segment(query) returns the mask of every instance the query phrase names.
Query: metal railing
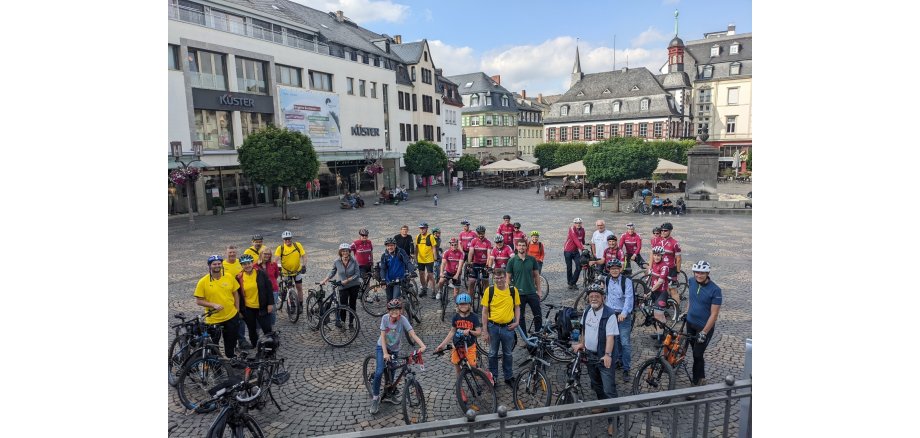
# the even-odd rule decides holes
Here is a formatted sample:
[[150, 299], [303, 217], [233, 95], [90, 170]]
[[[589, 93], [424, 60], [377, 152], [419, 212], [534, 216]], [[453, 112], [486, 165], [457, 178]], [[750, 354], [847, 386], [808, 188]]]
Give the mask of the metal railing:
[[340, 438], [412, 436], [471, 437], [588, 437], [607, 436], [608, 425], [616, 423], [615, 437], [706, 437], [716, 435], [723, 437], [736, 436], [746, 438], [751, 436], [750, 423], [741, 426], [730, 418], [737, 416], [742, 407], [742, 402], [747, 401], [745, 408], [749, 409], [752, 393], [751, 379], [736, 381], [728, 375], [723, 383], [609, 399], [507, 412], [504, 406], [499, 407], [499, 413], [437, 421], [413, 425], [347, 433], [329, 436]]

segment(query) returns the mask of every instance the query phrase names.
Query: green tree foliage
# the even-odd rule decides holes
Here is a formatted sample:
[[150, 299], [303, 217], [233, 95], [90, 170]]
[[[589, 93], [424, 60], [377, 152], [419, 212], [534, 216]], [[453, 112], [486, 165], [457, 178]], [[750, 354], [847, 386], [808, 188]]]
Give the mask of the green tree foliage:
[[656, 157], [671, 161], [683, 165], [687, 165], [687, 152], [697, 143], [693, 140], [659, 140], [651, 141], [645, 143], [653, 152]]
[[554, 159], [556, 151], [560, 145], [559, 143], [542, 143], [535, 146], [534, 151], [534, 155], [537, 160], [537, 163], [541, 169], [552, 169], [556, 167], [555, 164]]
[[557, 149], [554, 155], [554, 167], [559, 167], [582, 160], [588, 151], [588, 147], [586, 143], [562, 143]]
[[[426, 177], [432, 176], [444, 171], [447, 165], [448, 158], [444, 151], [437, 145], [431, 142], [422, 140], [408, 145], [405, 156], [406, 170], [410, 173]], [[426, 195], [428, 192], [428, 187], [426, 184]]]
[[[641, 178], [648, 178], [657, 167], [658, 159], [647, 146], [644, 142], [624, 141], [613, 141], [594, 145], [591, 152], [584, 157], [584, 162], [586, 169], [586, 176], [589, 181], [596, 183], [609, 183], [618, 184], [623, 181]], [[619, 202], [619, 196], [615, 196], [617, 203]]]
[[298, 132], [290, 131], [272, 126], [268, 126], [249, 135], [239, 149], [238, 154], [241, 170], [255, 181], [263, 184], [283, 187], [282, 202], [282, 219], [289, 219], [287, 212], [287, 196], [290, 187], [303, 186], [309, 180], [316, 178], [320, 166], [310, 138]]
[[480, 165], [479, 160], [475, 156], [471, 155], [464, 155], [455, 163], [455, 169], [460, 171], [467, 172], [474, 172], [479, 169]]
[[747, 161], [746, 168], [748, 172], [752, 172], [752, 150], [749, 149], [747, 152]]

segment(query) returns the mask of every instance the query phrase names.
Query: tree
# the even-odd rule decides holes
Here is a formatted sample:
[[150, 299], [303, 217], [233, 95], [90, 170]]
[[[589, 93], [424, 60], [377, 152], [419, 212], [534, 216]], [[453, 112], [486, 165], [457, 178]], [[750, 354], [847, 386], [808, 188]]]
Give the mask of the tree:
[[463, 155], [455, 164], [455, 169], [460, 171], [467, 172], [474, 172], [480, 168], [480, 164], [478, 159], [472, 155]]
[[557, 149], [554, 155], [554, 167], [559, 167], [582, 160], [588, 151], [588, 146], [584, 143], [562, 143]]
[[[410, 173], [422, 176], [426, 178], [437, 174], [443, 171], [447, 165], [448, 158], [444, 151], [437, 145], [431, 142], [422, 140], [411, 144], [408, 147], [405, 155], [406, 170]], [[426, 194], [428, 193], [428, 184], [425, 184]]]
[[[629, 179], [648, 178], [657, 167], [658, 159], [643, 142], [623, 141], [612, 141], [598, 144], [584, 158], [587, 179], [595, 183], [612, 183], [616, 185]], [[617, 192], [617, 210], [619, 210], [619, 196]]]
[[748, 172], [752, 172], [752, 152], [749, 148], [747, 151], [747, 161], [746, 168]]
[[554, 158], [556, 151], [560, 145], [559, 143], [542, 143], [535, 146], [534, 151], [534, 155], [537, 160], [537, 163], [541, 169], [552, 169], [556, 167], [554, 163]]
[[687, 152], [696, 144], [695, 140], [652, 140], [645, 143], [652, 149], [653, 153], [657, 158], [661, 158], [678, 164], [687, 165]]
[[238, 154], [241, 170], [258, 183], [283, 187], [281, 203], [283, 220], [288, 220], [287, 203], [289, 188], [306, 185], [306, 181], [316, 178], [319, 167], [319, 162], [310, 138], [300, 133], [272, 126], [268, 126], [249, 135], [239, 149]]

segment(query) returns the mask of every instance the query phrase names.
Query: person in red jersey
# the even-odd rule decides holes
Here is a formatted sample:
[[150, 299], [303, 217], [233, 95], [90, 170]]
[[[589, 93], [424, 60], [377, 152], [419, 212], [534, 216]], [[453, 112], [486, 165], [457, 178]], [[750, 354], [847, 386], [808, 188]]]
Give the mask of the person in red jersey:
[[459, 248], [459, 240], [456, 238], [451, 238], [449, 242], [449, 249], [445, 251], [442, 257], [440, 278], [437, 287], [437, 293], [436, 298], [440, 300], [440, 292], [445, 282], [449, 280], [453, 286], [453, 295], [450, 299], [455, 300], [461, 285], [461, 278], [465, 255]]
[[564, 246], [564, 256], [566, 267], [567, 282], [570, 289], [577, 289], [577, 283], [581, 270], [580, 253], [585, 247], [584, 241], [585, 239], [585, 231], [582, 225], [583, 222], [581, 218], [574, 218], [572, 226], [568, 229], [567, 236]]
[[504, 244], [504, 239], [500, 236], [496, 235], [494, 239], [495, 245], [490, 252], [486, 265], [494, 269], [500, 268], [504, 269], [514, 252], [509, 245]]
[[368, 237], [369, 233], [367, 229], [361, 229], [359, 232], [359, 239], [354, 241], [351, 245], [351, 252], [352, 252], [360, 270], [362, 279], [371, 273], [373, 261], [373, 246]]
[[669, 268], [669, 276], [671, 280], [669, 287], [670, 295], [679, 305], [680, 299], [677, 289], [677, 279], [681, 266], [681, 249], [678, 241], [671, 236], [673, 225], [668, 222], [661, 225], [661, 237], [659, 244], [664, 250], [662, 259]]
[[611, 235], [607, 237], [607, 242], [608, 246], [604, 250], [603, 255], [603, 259], [597, 263], [605, 268], [607, 263], [613, 260], [618, 260], [622, 262], [625, 258], [625, 254], [622, 250], [618, 248], [616, 235]]
[[503, 236], [503, 243], [506, 245], [511, 245], [513, 241], [512, 239], [514, 231], [514, 226], [510, 223], [511, 217], [507, 214], [503, 216], [503, 222], [499, 225], [496, 234]]
[[623, 273], [627, 276], [631, 276], [632, 272], [632, 262], [636, 262], [641, 270], [646, 268], [647, 262], [641, 257], [642, 240], [641, 235], [635, 232], [635, 227], [633, 223], [626, 224], [627, 231], [620, 236], [618, 247], [625, 255], [626, 259], [621, 260], [623, 263]]
[[485, 270], [492, 244], [485, 236], [486, 228], [481, 225], [476, 228], [477, 237], [471, 240], [469, 249], [468, 260], [467, 260], [471, 267], [467, 283], [467, 292], [473, 297], [473, 288], [477, 277], [481, 274], [481, 282], [483, 290], [488, 287], [488, 271]]
[[461, 220], [462, 230], [458, 236], [459, 242], [459, 248], [463, 251], [466, 256], [468, 256], [470, 243], [477, 235], [475, 231], [470, 230], [470, 222], [467, 220]]
[[[670, 280], [668, 275], [669, 269], [667, 265], [663, 260], [664, 248], [657, 246], [652, 249], [652, 262], [648, 269], [649, 276], [648, 285], [654, 301], [657, 307], [654, 312], [654, 317], [661, 322], [665, 322], [663, 311], [659, 309], [665, 308], [668, 295], [668, 284]], [[659, 339], [659, 335], [653, 335], [653, 338]]]
[[527, 237], [525, 233], [521, 229], [521, 225], [518, 221], [513, 224], [514, 230], [512, 236], [512, 242], [516, 243], [509, 243], [506, 239], [504, 244], [511, 246], [515, 245], [518, 240], [522, 240], [527, 241]]

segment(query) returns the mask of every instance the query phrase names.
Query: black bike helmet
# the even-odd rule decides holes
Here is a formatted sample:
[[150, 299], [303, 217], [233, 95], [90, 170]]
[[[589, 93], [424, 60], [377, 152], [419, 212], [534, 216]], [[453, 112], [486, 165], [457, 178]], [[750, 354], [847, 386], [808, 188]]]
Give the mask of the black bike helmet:
[[662, 230], [658, 227], [654, 227], [652, 231], [653, 235], [655, 233], [660, 233], [660, 230]]
[[476, 230], [477, 233], [481, 234], [486, 232], [486, 228], [483, 226], [481, 225], [477, 227]]
[[612, 234], [608, 236], [606, 240], [609, 241], [617, 241], [617, 237], [614, 235]]
[[396, 243], [395, 239], [391, 237], [390, 237], [385, 240], [385, 245], [389, 245], [391, 244], [395, 245]]
[[363, 236], [367, 236], [369, 235], [369, 231], [366, 229], [363, 228], [359, 230], [359, 235]]
[[587, 289], [587, 293], [589, 294], [593, 292], [600, 293], [601, 295], [605, 295], [605, 288], [603, 284], [595, 282], [590, 285]]
[[663, 223], [660, 227], [662, 231], [666, 230], [669, 231], [673, 230], [674, 227], [673, 226], [670, 222], [665, 222], [667, 223]]
[[263, 240], [263, 236], [259, 234], [255, 234], [257, 235], [253, 235], [251, 239], [253, 241], [261, 241]]
[[513, 222], [513, 227], [517, 229], [520, 229], [521, 228], [521, 224], [519, 222], [515, 222], [514, 224]]
[[460, 224], [463, 225], [470, 225], [470, 222], [469, 221], [464, 219], [465, 220], [461, 220]]
[[387, 303], [387, 310], [400, 309], [402, 309], [402, 304], [400, 299], [398, 298], [394, 298]]

